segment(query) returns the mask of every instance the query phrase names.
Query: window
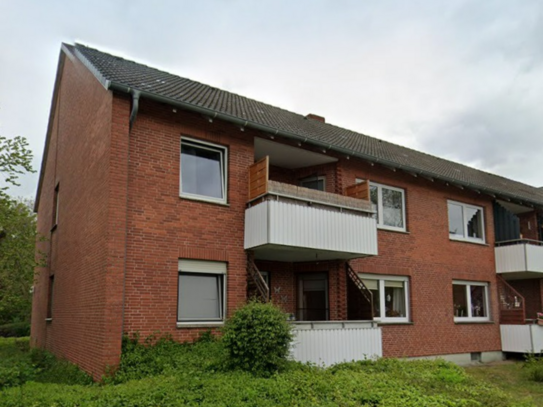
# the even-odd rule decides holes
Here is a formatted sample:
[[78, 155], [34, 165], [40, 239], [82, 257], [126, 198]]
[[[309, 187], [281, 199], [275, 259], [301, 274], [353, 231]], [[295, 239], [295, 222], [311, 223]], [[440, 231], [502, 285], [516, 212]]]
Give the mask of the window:
[[448, 201], [449, 237], [454, 240], [463, 240], [483, 243], [485, 241], [484, 230], [484, 220], [482, 207], [475, 206], [452, 201]]
[[367, 287], [372, 293], [373, 297], [374, 319], [386, 322], [408, 322], [409, 318], [408, 297], [409, 299], [408, 277], [398, 276], [381, 276], [366, 274], [359, 274], [359, 276]]
[[223, 322], [225, 315], [225, 300], [226, 274], [227, 268], [226, 263], [221, 262], [180, 259], [179, 264], [178, 291], [178, 322], [182, 323], [199, 322]]
[[404, 231], [406, 230], [405, 221], [405, 198], [403, 189], [372, 183], [370, 183], [370, 199], [373, 204], [376, 205], [377, 212], [376, 214], [378, 227], [385, 229]]
[[49, 276], [48, 296], [47, 303], [46, 320], [51, 320], [53, 316], [53, 308], [54, 288], [54, 275]]
[[223, 147], [207, 143], [194, 141], [190, 139], [182, 138], [181, 143], [181, 158], [180, 195], [184, 197], [204, 200], [222, 203], [226, 203], [227, 179], [227, 149]]
[[58, 182], [54, 190], [53, 204], [52, 215], [52, 228], [55, 229], [58, 223], [59, 219], [59, 185]]
[[310, 176], [312, 177], [305, 178], [300, 181], [300, 186], [307, 188], [321, 191], [325, 191], [325, 177], [323, 176]]
[[454, 321], [489, 321], [488, 283], [479, 282], [457, 281], [453, 281], [453, 295], [454, 317]]

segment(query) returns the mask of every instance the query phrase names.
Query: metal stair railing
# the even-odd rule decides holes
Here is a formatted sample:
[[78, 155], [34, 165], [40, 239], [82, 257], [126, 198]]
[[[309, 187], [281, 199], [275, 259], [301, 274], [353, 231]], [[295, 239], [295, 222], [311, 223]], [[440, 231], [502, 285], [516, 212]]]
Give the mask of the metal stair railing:
[[263, 302], [269, 302], [269, 288], [262, 275], [258, 269], [256, 265], [252, 259], [248, 258], [247, 261], [247, 272], [251, 277]]
[[367, 287], [354, 270], [348, 262], [346, 264], [346, 271], [347, 275], [370, 305], [371, 309], [371, 315], [374, 316], [373, 301], [373, 295], [371, 291]]

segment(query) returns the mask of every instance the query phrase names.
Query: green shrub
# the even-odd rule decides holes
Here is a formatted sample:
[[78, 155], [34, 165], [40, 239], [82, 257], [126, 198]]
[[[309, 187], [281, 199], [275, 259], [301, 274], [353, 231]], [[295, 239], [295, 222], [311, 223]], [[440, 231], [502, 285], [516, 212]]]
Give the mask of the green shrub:
[[292, 339], [291, 327], [287, 320], [286, 314], [277, 307], [271, 303], [265, 304], [253, 301], [235, 312], [231, 318], [226, 322], [224, 329], [223, 342], [228, 354], [228, 362], [231, 366], [260, 375], [268, 375], [277, 370], [285, 364]]
[[0, 390], [7, 388], [21, 385], [28, 381], [36, 379], [36, 371], [32, 365], [27, 362], [23, 361], [8, 367], [4, 366], [0, 366]]
[[119, 365], [115, 371], [111, 371], [104, 379], [104, 383], [123, 383], [128, 381], [161, 375], [167, 373], [213, 371], [218, 370], [224, 359], [224, 350], [220, 341], [216, 341], [211, 332], [206, 331], [193, 343], [180, 343], [173, 340], [170, 335], [153, 334], [141, 341], [138, 334], [123, 337], [121, 360]]
[[526, 361], [524, 365], [525, 370], [527, 378], [535, 382], [543, 383], [543, 357], [531, 354], [526, 357]]
[[36, 348], [30, 350], [30, 359], [35, 369], [36, 373], [35, 381], [45, 383], [53, 383], [75, 385], [84, 385], [93, 383], [92, 379], [88, 374], [84, 372], [76, 365], [65, 360], [59, 359], [49, 352]]
[[0, 337], [25, 337], [30, 335], [30, 324], [27, 322], [17, 322], [8, 324], [0, 325]]

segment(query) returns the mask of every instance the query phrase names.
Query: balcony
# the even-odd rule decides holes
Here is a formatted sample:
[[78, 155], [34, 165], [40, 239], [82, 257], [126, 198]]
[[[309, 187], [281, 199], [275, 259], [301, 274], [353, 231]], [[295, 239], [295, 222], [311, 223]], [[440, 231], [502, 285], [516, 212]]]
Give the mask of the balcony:
[[377, 230], [373, 207], [370, 201], [353, 197], [360, 196], [360, 190], [366, 186], [360, 184], [347, 189], [348, 196], [329, 193], [268, 180], [268, 163], [266, 158], [251, 166], [249, 200], [245, 215], [245, 249], [254, 251], [256, 259], [294, 262], [348, 259], [377, 255]]
[[500, 325], [502, 345], [502, 351], [507, 352], [527, 353], [536, 354], [543, 353], [543, 326], [535, 324], [529, 324], [525, 325]]
[[496, 272], [501, 275], [507, 280], [534, 278], [539, 278], [543, 277], [543, 242], [525, 239], [497, 242], [495, 249]]

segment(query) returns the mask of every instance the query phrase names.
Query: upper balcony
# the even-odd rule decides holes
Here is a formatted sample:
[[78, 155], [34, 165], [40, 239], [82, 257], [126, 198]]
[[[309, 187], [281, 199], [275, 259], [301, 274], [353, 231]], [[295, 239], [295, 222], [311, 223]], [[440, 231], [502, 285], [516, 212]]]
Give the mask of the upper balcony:
[[496, 242], [495, 252], [496, 268], [496, 272], [503, 275], [504, 278], [508, 280], [518, 279], [537, 278], [543, 277], [543, 242], [535, 240], [522, 239], [508, 241]]
[[311, 189], [274, 181], [268, 179], [269, 169], [268, 156], [250, 167], [249, 182], [249, 198], [245, 216], [245, 248], [254, 251], [256, 259], [294, 262], [348, 259], [377, 255], [377, 229], [373, 206], [368, 199], [368, 184], [359, 184], [346, 188], [346, 196]]

